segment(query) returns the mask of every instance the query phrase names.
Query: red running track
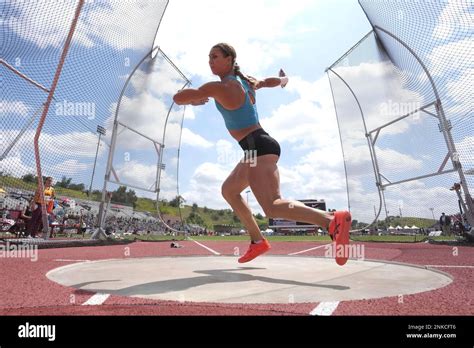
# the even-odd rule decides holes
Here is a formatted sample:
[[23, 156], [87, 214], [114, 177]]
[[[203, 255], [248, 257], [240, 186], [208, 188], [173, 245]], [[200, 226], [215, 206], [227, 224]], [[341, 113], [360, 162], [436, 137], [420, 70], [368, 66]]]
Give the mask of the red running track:
[[[179, 242], [184, 248], [174, 249], [170, 248], [170, 242], [138, 242], [126, 245], [53, 249], [42, 249], [38, 251], [38, 260], [34, 262], [26, 258], [0, 258], [0, 315], [154, 315], [307, 315], [320, 303], [266, 304], [242, 304], [198, 303], [152, 300], [111, 295], [100, 305], [82, 305], [94, 295], [94, 293], [63, 286], [51, 281], [46, 277], [46, 273], [58, 267], [86, 260], [98, 260], [128, 258], [202, 255], [206, 256], [213, 255], [210, 251], [191, 241]], [[369, 300], [341, 301], [332, 315], [474, 315], [474, 253], [472, 247], [462, 246], [433, 245], [424, 243], [396, 244], [364, 243], [365, 249], [365, 259], [394, 261], [425, 266], [429, 266], [449, 274], [453, 279], [452, 283], [445, 287], [435, 290], [417, 294]], [[277, 255], [286, 255], [308, 249], [323, 244], [303, 242], [273, 242], [270, 254]], [[201, 243], [223, 255], [233, 255], [235, 246], [245, 251], [247, 242], [219, 242], [207, 241]], [[304, 256], [324, 256], [324, 247], [300, 254]]]

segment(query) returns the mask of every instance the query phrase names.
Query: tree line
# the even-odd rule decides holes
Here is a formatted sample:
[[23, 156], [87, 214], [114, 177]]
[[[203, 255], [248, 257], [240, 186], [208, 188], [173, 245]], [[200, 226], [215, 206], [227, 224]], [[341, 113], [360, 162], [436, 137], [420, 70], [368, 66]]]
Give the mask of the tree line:
[[[93, 190], [90, 195], [88, 191], [83, 183], [73, 183], [71, 178], [64, 176], [53, 185], [57, 188], [61, 188], [73, 190], [82, 192], [88, 195], [92, 199], [100, 200], [103, 191], [97, 190]], [[119, 203], [132, 206], [135, 208], [138, 198], [134, 190], [129, 189], [129, 191], [125, 186], [121, 186], [112, 193], [111, 201], [115, 203]], [[31, 174], [27, 174], [21, 177], [23, 182], [37, 184], [38, 176]], [[47, 176], [43, 176], [43, 182], [46, 177]]]

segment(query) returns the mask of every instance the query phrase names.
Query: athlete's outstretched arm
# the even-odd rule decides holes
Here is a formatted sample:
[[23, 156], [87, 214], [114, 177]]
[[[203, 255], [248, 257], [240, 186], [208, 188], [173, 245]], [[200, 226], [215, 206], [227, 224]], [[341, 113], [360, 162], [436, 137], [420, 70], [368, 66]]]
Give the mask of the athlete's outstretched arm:
[[259, 81], [258, 82], [256, 88], [256, 89], [265, 88], [271, 88], [280, 86], [284, 88], [288, 82], [288, 78], [282, 68], [279, 72], [279, 77], [269, 77], [263, 80]]
[[223, 91], [223, 87], [221, 82], [209, 82], [197, 89], [184, 89], [175, 94], [173, 98], [174, 102], [179, 105], [202, 105], [208, 102], [210, 97], [215, 99], [222, 97]]

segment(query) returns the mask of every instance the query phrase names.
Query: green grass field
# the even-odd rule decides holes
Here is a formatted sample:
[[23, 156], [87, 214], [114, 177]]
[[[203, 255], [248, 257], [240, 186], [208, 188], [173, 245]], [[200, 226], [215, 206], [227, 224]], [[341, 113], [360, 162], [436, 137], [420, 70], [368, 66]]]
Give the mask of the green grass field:
[[[330, 238], [325, 236], [270, 236], [266, 238], [271, 242], [297, 242], [306, 241], [310, 242], [315, 241], [330, 241]], [[191, 236], [192, 239], [198, 241], [249, 241], [249, 236]], [[151, 236], [126, 236], [125, 239], [135, 239], [145, 241], [170, 241], [174, 239], [179, 240], [183, 240], [182, 236], [177, 237], [169, 236]]]
[[[424, 242], [428, 240], [428, 236], [352, 236], [351, 240], [355, 242], [370, 242], [393, 243], [409, 243]], [[331, 242], [331, 239], [327, 236], [268, 236], [267, 239], [271, 242]], [[126, 240], [166, 242], [176, 240], [181, 242], [184, 238], [183, 236], [173, 237], [175, 236], [153, 235], [128, 235], [122, 238]], [[201, 241], [245, 242], [249, 241], [249, 237], [244, 235], [245, 236], [192, 236], [192, 240]], [[436, 241], [456, 241], [456, 236], [438, 236], [430, 239]], [[68, 235], [64, 234], [58, 235], [55, 238], [61, 238], [82, 239], [82, 234], [72, 234]], [[0, 232], [0, 238], [15, 238], [13, 234], [8, 235], [4, 232]], [[90, 239], [90, 235], [85, 235], [83, 239]]]
[[351, 236], [351, 240], [355, 241], [366, 242], [372, 242], [403, 243], [424, 242], [429, 239], [439, 241], [452, 241], [457, 239], [453, 236], [446, 236], [432, 237], [430, 238], [424, 235], [406, 236], [396, 236], [386, 235], [384, 236]]
[[[353, 236], [351, 241], [370, 242], [402, 243], [424, 242], [428, 239], [426, 236]], [[327, 236], [268, 236], [267, 239], [271, 242], [329, 242], [332, 240]], [[229, 242], [240, 241], [249, 241], [249, 236], [192, 236], [191, 239], [198, 241], [225, 241]], [[174, 239], [178, 240], [183, 240], [182, 236], [177, 237], [169, 236], [161, 236], [152, 235], [148, 236], [125, 236], [126, 239], [134, 240], [135, 239], [145, 241], [171, 241]], [[433, 240], [442, 241], [452, 241], [457, 239], [453, 236], [441, 236], [432, 238]]]

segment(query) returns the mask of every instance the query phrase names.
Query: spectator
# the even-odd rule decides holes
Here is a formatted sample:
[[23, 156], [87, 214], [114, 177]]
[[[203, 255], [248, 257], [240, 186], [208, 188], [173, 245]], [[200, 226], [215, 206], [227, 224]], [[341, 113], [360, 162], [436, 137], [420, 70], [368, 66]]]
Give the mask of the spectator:
[[[53, 178], [51, 177], [46, 177], [44, 184], [44, 192], [42, 193], [37, 189], [34, 197], [33, 202], [35, 206], [33, 211], [32, 216], [27, 227], [27, 235], [32, 237], [36, 237], [36, 234], [42, 225], [42, 208], [43, 200], [46, 205], [46, 209], [48, 213], [52, 212], [54, 205], [55, 191], [52, 186]], [[43, 197], [40, 195], [43, 194]]]
[[29, 224], [32, 217], [32, 212], [30, 208], [30, 205], [26, 205], [21, 211], [19, 219], [21, 220], [19, 221], [17, 221], [18, 227], [18, 233], [22, 233], [22, 229], [23, 231], [27, 229]]
[[439, 220], [440, 225], [443, 233], [443, 235], [450, 235], [451, 231], [451, 218], [448, 216], [443, 212]]

